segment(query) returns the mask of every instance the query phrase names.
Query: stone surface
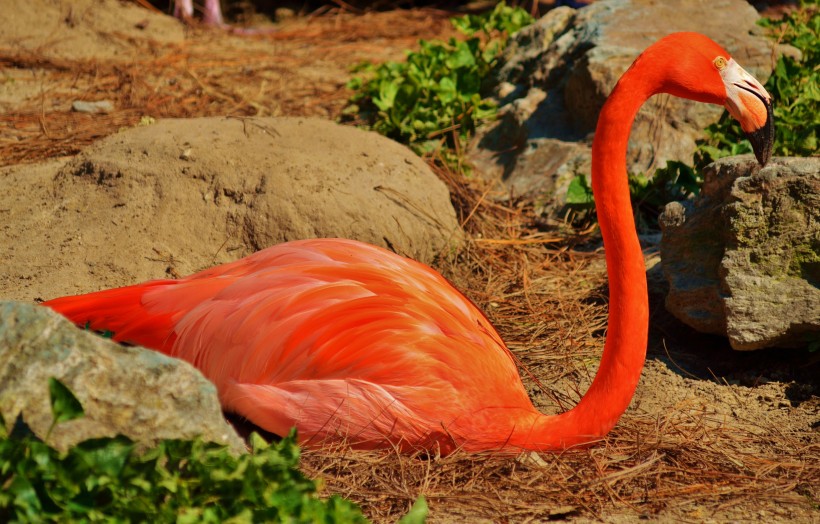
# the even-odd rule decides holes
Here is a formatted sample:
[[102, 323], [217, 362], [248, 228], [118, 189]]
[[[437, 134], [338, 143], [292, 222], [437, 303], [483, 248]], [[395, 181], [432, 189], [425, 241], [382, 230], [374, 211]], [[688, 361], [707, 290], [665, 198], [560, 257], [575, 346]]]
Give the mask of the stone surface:
[[722, 159], [706, 168], [703, 190], [694, 202], [668, 204], [660, 218], [663, 234], [661, 253], [663, 266], [670, 288], [666, 303], [667, 309], [683, 321], [698, 330], [728, 336], [733, 349], [746, 350], [777, 346], [802, 346], [820, 339], [820, 158], [776, 158], [761, 170], [751, 156]]
[[[535, 24], [519, 32], [507, 49], [495, 79], [501, 104], [501, 119], [480, 130], [471, 147], [470, 158], [484, 175], [491, 178], [501, 177], [514, 193], [541, 197], [549, 208], [563, 204], [567, 185], [575, 174], [589, 174], [590, 146], [599, 111], [620, 76], [643, 50], [662, 36], [679, 31], [696, 31], [706, 34], [722, 45], [747, 69], [764, 82], [771, 72], [772, 43], [755, 24], [757, 12], [745, 0], [685, 0], [677, 2], [661, 2], [653, 0], [600, 0], [582, 9], [556, 8]], [[675, 98], [668, 95], [658, 95], [644, 105], [633, 126], [628, 157], [629, 171], [647, 173], [671, 160], [689, 161], [704, 127], [721, 116], [721, 108]]]
[[[0, 193], [0, 209], [12, 209], [0, 230], [8, 239], [9, 250], [0, 260], [0, 280], [10, 281], [6, 288], [17, 289], [14, 299], [52, 298], [52, 293], [75, 294], [151, 279], [186, 275], [222, 262], [229, 262], [276, 243], [312, 237], [344, 237], [379, 245], [428, 264], [457, 246], [463, 237], [447, 188], [419, 157], [407, 148], [377, 134], [319, 119], [301, 118], [198, 118], [162, 121], [122, 131], [99, 141], [63, 164], [17, 166], [0, 172], [2, 185], [17, 188], [15, 193]], [[26, 194], [27, 207], [9, 201]]]
[[75, 395], [84, 407], [85, 417], [56, 425], [47, 442], [62, 451], [78, 442], [91, 438], [125, 435], [144, 446], [152, 446], [162, 439], [201, 437], [205, 440], [228, 445], [236, 452], [245, 452], [244, 443], [223, 417], [215, 387], [189, 364], [143, 348], [121, 346], [93, 333], [78, 329], [62, 317], [46, 308], [17, 302], [0, 302], [0, 412], [8, 425], [12, 424], [21, 412], [24, 420], [39, 437], [43, 438], [53, 420], [49, 401], [48, 380], [52, 376], [63, 382]]

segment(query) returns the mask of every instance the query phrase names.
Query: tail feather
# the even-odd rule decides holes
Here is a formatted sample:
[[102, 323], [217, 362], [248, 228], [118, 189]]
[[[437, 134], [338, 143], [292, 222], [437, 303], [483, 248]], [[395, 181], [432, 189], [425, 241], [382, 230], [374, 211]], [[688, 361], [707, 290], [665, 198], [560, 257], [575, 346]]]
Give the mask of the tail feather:
[[173, 343], [174, 320], [172, 311], [146, 307], [144, 296], [147, 292], [155, 290], [159, 287], [174, 284], [173, 280], [158, 280], [136, 285], [112, 289], [82, 295], [61, 297], [41, 303], [67, 318], [78, 326], [86, 326], [95, 331], [108, 331], [113, 333], [113, 341], [126, 342], [159, 350], [167, 350]]

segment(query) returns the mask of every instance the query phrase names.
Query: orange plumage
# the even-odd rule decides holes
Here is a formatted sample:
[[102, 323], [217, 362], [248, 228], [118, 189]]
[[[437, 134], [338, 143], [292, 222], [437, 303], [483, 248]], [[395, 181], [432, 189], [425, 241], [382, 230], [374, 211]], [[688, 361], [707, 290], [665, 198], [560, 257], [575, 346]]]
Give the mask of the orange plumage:
[[[303, 240], [274, 246], [242, 259], [174, 281], [159, 281], [49, 301], [44, 304], [79, 324], [115, 332], [115, 339], [149, 347], [191, 362], [216, 384], [224, 407], [275, 433], [284, 434], [295, 425], [304, 444], [341, 441], [360, 448], [398, 447], [404, 450], [543, 450], [561, 449], [598, 440], [612, 428], [631, 400], [645, 359], [648, 313], [644, 263], [633, 222], [625, 169], [626, 145], [632, 120], [645, 99], [660, 91], [714, 103], [729, 104], [740, 116], [768, 114], [749, 99], [736, 103], [726, 85], [743, 72], [716, 43], [690, 32], [668, 36], [649, 48], [623, 77], [602, 111], [593, 148], [593, 186], [607, 257], [611, 293], [608, 335], [598, 374], [578, 407], [560, 415], [546, 416], [535, 410], [521, 382], [513, 356], [482, 312], [433, 269], [375, 246], [344, 239]], [[735, 68], [730, 76], [713, 65], [719, 55]], [[755, 95], [765, 107], [770, 99], [758, 82]], [[754, 132], [771, 128], [762, 121]]]

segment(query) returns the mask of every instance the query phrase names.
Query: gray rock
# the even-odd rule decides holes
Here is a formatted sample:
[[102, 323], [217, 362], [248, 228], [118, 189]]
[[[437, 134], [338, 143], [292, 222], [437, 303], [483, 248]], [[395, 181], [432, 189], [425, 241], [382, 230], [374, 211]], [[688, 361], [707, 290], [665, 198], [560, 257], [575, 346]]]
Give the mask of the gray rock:
[[189, 364], [143, 348], [121, 346], [95, 334], [78, 329], [65, 319], [47, 308], [16, 302], [0, 302], [0, 411], [7, 425], [13, 424], [19, 413], [37, 435], [43, 438], [52, 422], [47, 379], [54, 377], [60, 380], [77, 396], [85, 410], [85, 417], [58, 424], [47, 441], [57, 449], [64, 450], [76, 443], [91, 438], [125, 435], [144, 446], [152, 446], [162, 439], [201, 437], [205, 440], [228, 445], [237, 453], [245, 452], [244, 443], [222, 416], [215, 387]]
[[[600, 109], [620, 76], [643, 50], [662, 36], [679, 31], [699, 31], [720, 43], [747, 69], [764, 82], [770, 73], [772, 44], [756, 24], [757, 12], [744, 0], [658, 2], [654, 0], [600, 0], [580, 10], [555, 8], [535, 24], [519, 32], [506, 50], [495, 79], [501, 104], [501, 119], [480, 129], [470, 148], [469, 158], [487, 178], [501, 177], [513, 193], [534, 196], [545, 195], [547, 208], [562, 205], [568, 184], [575, 174], [589, 174], [590, 144]], [[628, 161], [630, 171], [647, 173], [671, 160], [691, 161], [697, 139], [705, 127], [719, 118], [722, 108], [661, 95], [653, 98], [642, 108], [632, 129]]]
[[777, 346], [787, 347], [800, 346], [820, 339], [820, 158], [776, 158], [761, 170], [752, 156], [721, 159], [706, 168], [703, 190], [694, 202], [668, 204], [659, 220], [663, 230], [661, 253], [664, 272], [671, 287], [666, 302], [667, 309], [684, 322], [698, 330], [728, 336], [733, 349], [746, 350]]

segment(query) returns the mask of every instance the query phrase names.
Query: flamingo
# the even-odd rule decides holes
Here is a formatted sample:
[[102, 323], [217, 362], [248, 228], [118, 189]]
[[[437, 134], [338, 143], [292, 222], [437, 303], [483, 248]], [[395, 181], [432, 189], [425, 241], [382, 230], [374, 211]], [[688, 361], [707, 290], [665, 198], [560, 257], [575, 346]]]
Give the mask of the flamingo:
[[[223, 17], [220, 2], [219, 0], [205, 0], [203, 11], [203, 24], [218, 27], [226, 27]], [[193, 20], [194, 12], [193, 0], [176, 0], [174, 4], [174, 16], [179, 19], [184, 20]]]
[[311, 445], [342, 441], [351, 447], [369, 449], [395, 447], [403, 451], [423, 450], [434, 453], [531, 450], [550, 451], [591, 444], [607, 435], [631, 402], [645, 361], [648, 329], [648, 302], [644, 260], [635, 229], [625, 167], [627, 143], [632, 122], [643, 101], [660, 92], [726, 107], [751, 139], [759, 164], [764, 165], [772, 155], [772, 98], [756, 79], [739, 66], [720, 45], [697, 33], [678, 33], [666, 36], [645, 50], [619, 81], [600, 113], [592, 151], [592, 183], [606, 258], [610, 290], [608, 331], [599, 369], [588, 391], [573, 409], [556, 415], [541, 414], [532, 404], [520, 379], [515, 359], [485, 315], [441, 275], [429, 267], [375, 246], [345, 239], [310, 239], [275, 245], [234, 262], [217, 266], [178, 280], [161, 280], [44, 302], [77, 324], [114, 332], [114, 339], [144, 346], [189, 361], [216, 385], [224, 409], [244, 416], [259, 427], [282, 436], [296, 426], [301, 443]]
[[[205, 0], [202, 10], [202, 23], [206, 26], [226, 30], [234, 34], [244, 35], [261, 34], [275, 32], [275, 29], [239, 28], [226, 23], [222, 12], [220, 0]], [[175, 0], [173, 13], [174, 17], [186, 22], [192, 21], [194, 17], [194, 9], [193, 0]]]

